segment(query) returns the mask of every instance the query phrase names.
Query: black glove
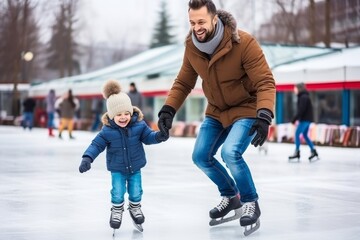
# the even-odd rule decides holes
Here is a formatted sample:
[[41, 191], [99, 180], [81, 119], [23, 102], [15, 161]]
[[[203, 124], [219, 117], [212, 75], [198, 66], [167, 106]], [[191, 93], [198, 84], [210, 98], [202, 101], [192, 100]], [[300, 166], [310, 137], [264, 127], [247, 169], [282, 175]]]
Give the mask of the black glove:
[[163, 132], [164, 131], [160, 131], [156, 133], [156, 138], [158, 142], [162, 142], [168, 140], [169, 138], [169, 131]]
[[271, 112], [269, 110], [265, 109], [259, 109], [257, 113], [257, 117], [255, 121], [250, 130], [249, 134], [250, 136], [254, 134], [256, 132], [255, 136], [251, 142], [255, 147], [263, 145], [267, 138], [269, 129], [269, 125], [271, 124], [272, 116], [273, 116]]
[[89, 170], [90, 170], [91, 166], [91, 164], [93, 161], [90, 157], [86, 156], [85, 155], [82, 159], [82, 161], [79, 167], [80, 174], [81, 173], [85, 172]]
[[158, 122], [158, 127], [161, 132], [164, 133], [168, 132], [172, 127], [173, 118], [174, 118], [176, 111], [174, 108], [168, 105], [164, 105], [161, 109], [158, 114], [159, 119]]

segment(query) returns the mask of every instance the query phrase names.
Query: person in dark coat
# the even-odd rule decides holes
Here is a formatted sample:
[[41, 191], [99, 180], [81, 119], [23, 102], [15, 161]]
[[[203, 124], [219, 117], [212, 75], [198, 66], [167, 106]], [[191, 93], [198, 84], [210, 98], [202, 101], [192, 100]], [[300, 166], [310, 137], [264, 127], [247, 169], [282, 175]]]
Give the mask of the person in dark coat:
[[161, 143], [169, 138], [169, 132], [154, 131], [145, 123], [141, 110], [137, 107], [133, 106], [129, 97], [126, 93], [121, 92], [121, 88], [118, 82], [114, 80], [108, 80], [104, 86], [103, 91], [103, 95], [106, 100], [107, 111], [102, 117], [103, 126], [101, 130], [92, 141], [90, 145], [83, 154], [81, 164], [78, 170], [82, 173], [88, 171], [92, 163], [98, 155], [106, 149], [106, 158], [107, 170], [111, 172], [112, 182], [111, 199], [112, 205], [110, 221], [110, 226], [114, 229], [118, 229], [121, 224], [124, 207], [124, 195], [127, 190], [129, 197], [129, 211], [136, 225], [140, 225], [144, 222], [144, 218], [140, 204], [142, 197], [141, 169], [146, 165], [146, 159], [143, 144], [149, 145]]
[[141, 110], [143, 110], [143, 97], [141, 93], [138, 90], [134, 82], [131, 82], [129, 86], [129, 92], [127, 93], [130, 98], [133, 105], [134, 106], [138, 107]]
[[318, 154], [315, 148], [314, 144], [309, 137], [308, 134], [310, 124], [313, 122], [313, 108], [312, 103], [307, 90], [304, 83], [299, 83], [295, 85], [294, 90], [295, 94], [297, 94], [297, 111], [295, 115], [292, 120], [293, 125], [297, 120], [298, 123], [295, 134], [295, 151], [293, 155], [289, 156], [289, 160], [296, 159], [299, 161], [300, 157], [300, 135], [303, 135], [304, 138], [311, 151], [311, 154], [308, 161], [312, 161], [316, 157], [318, 160]]
[[27, 127], [30, 130], [32, 130], [34, 122], [34, 111], [36, 104], [35, 100], [33, 98], [29, 97], [27, 97], [23, 103], [23, 117], [22, 126], [25, 131]]

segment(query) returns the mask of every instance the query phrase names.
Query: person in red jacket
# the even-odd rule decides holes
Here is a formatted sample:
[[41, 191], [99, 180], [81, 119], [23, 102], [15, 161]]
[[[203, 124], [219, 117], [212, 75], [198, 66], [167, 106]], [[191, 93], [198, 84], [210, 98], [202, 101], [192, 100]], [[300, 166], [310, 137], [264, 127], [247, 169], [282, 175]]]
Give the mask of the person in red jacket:
[[[250, 143], [256, 146], [261, 146], [265, 142], [272, 119], [276, 92], [274, 78], [260, 46], [254, 37], [236, 27], [236, 22], [233, 16], [226, 11], [218, 10], [211, 0], [190, 0], [188, 6], [188, 12], [191, 31], [186, 38], [185, 51], [181, 68], [169, 92], [164, 105], [159, 112], [159, 118], [158, 125], [159, 129], [170, 129], [176, 113], [194, 87], [199, 77], [202, 81], [202, 87], [208, 103], [205, 114], [205, 118], [200, 128], [192, 155], [193, 161], [209, 178], [217, 187], [222, 198], [218, 206], [210, 210], [210, 225], [217, 224], [240, 217], [241, 212], [240, 224], [245, 227], [245, 236], [259, 228], [260, 209], [258, 202], [258, 196], [252, 176], [243, 156]], [[221, 156], [229, 171], [216, 159], [215, 155], [222, 145]], [[233, 209], [236, 213], [235, 217], [223, 219]]]

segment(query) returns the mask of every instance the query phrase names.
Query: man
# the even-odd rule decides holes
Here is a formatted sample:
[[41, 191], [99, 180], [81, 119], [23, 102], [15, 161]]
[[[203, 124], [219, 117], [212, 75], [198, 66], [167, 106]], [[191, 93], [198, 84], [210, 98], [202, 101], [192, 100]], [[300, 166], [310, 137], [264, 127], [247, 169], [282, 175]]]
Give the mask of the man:
[[[258, 195], [249, 168], [242, 157], [250, 142], [255, 146], [260, 146], [265, 142], [272, 119], [275, 97], [275, 81], [259, 45], [254, 38], [247, 33], [236, 29], [236, 23], [232, 15], [224, 11], [217, 11], [214, 3], [210, 0], [190, 0], [188, 12], [191, 30], [186, 39], [183, 64], [162, 108], [159, 112], [159, 118], [158, 125], [160, 129], [170, 129], [176, 112], [194, 87], [199, 75], [202, 80], [202, 87], [208, 102], [205, 117], [196, 140], [192, 157], [194, 162], [217, 186], [222, 199], [219, 205], [210, 211], [210, 216], [213, 220], [223, 217], [232, 210], [238, 211], [242, 204], [242, 212], [240, 222], [241, 226], [245, 226], [245, 236], [259, 228], [259, 222], [260, 210], [258, 202]], [[222, 144], [221, 157], [230, 171], [231, 177], [224, 167], [214, 156]], [[223, 219], [210, 225], [217, 224], [227, 221]]]

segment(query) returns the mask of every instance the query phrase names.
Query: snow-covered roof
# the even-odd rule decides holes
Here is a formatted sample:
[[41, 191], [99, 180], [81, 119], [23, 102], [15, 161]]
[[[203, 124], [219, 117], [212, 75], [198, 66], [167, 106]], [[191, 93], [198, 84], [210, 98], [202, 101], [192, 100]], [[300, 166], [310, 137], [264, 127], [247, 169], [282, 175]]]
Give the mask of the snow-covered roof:
[[[125, 84], [131, 81], [136, 82], [142, 82], [141, 91], [158, 91], [165, 90], [170, 86], [181, 66], [184, 52], [184, 44], [176, 44], [158, 48], [150, 49], [130, 58], [99, 70], [88, 73], [75, 76], [51, 80], [52, 81], [31, 85], [30, 90], [31, 94], [35, 96], [45, 96], [50, 89], [56, 89], [57, 94], [61, 94], [69, 89], [73, 89], [74, 94], [91, 95], [96, 94], [100, 94], [100, 90], [102, 85], [106, 80], [111, 78], [119, 80]], [[297, 60], [332, 53], [334, 49], [314, 47], [303, 47], [272, 44], [261, 45], [266, 58], [270, 67], [273, 68], [286, 63], [297, 61]], [[143, 84], [148, 81], [152, 83]]]
[[273, 73], [278, 83], [291, 83], [303, 81], [304, 82], [322, 82], [345, 81], [360, 81], [360, 62], [359, 58], [360, 54], [360, 47], [355, 47], [353, 48], [348, 48], [336, 51], [330, 54], [309, 58], [286, 64], [284, 64], [273, 69]]

